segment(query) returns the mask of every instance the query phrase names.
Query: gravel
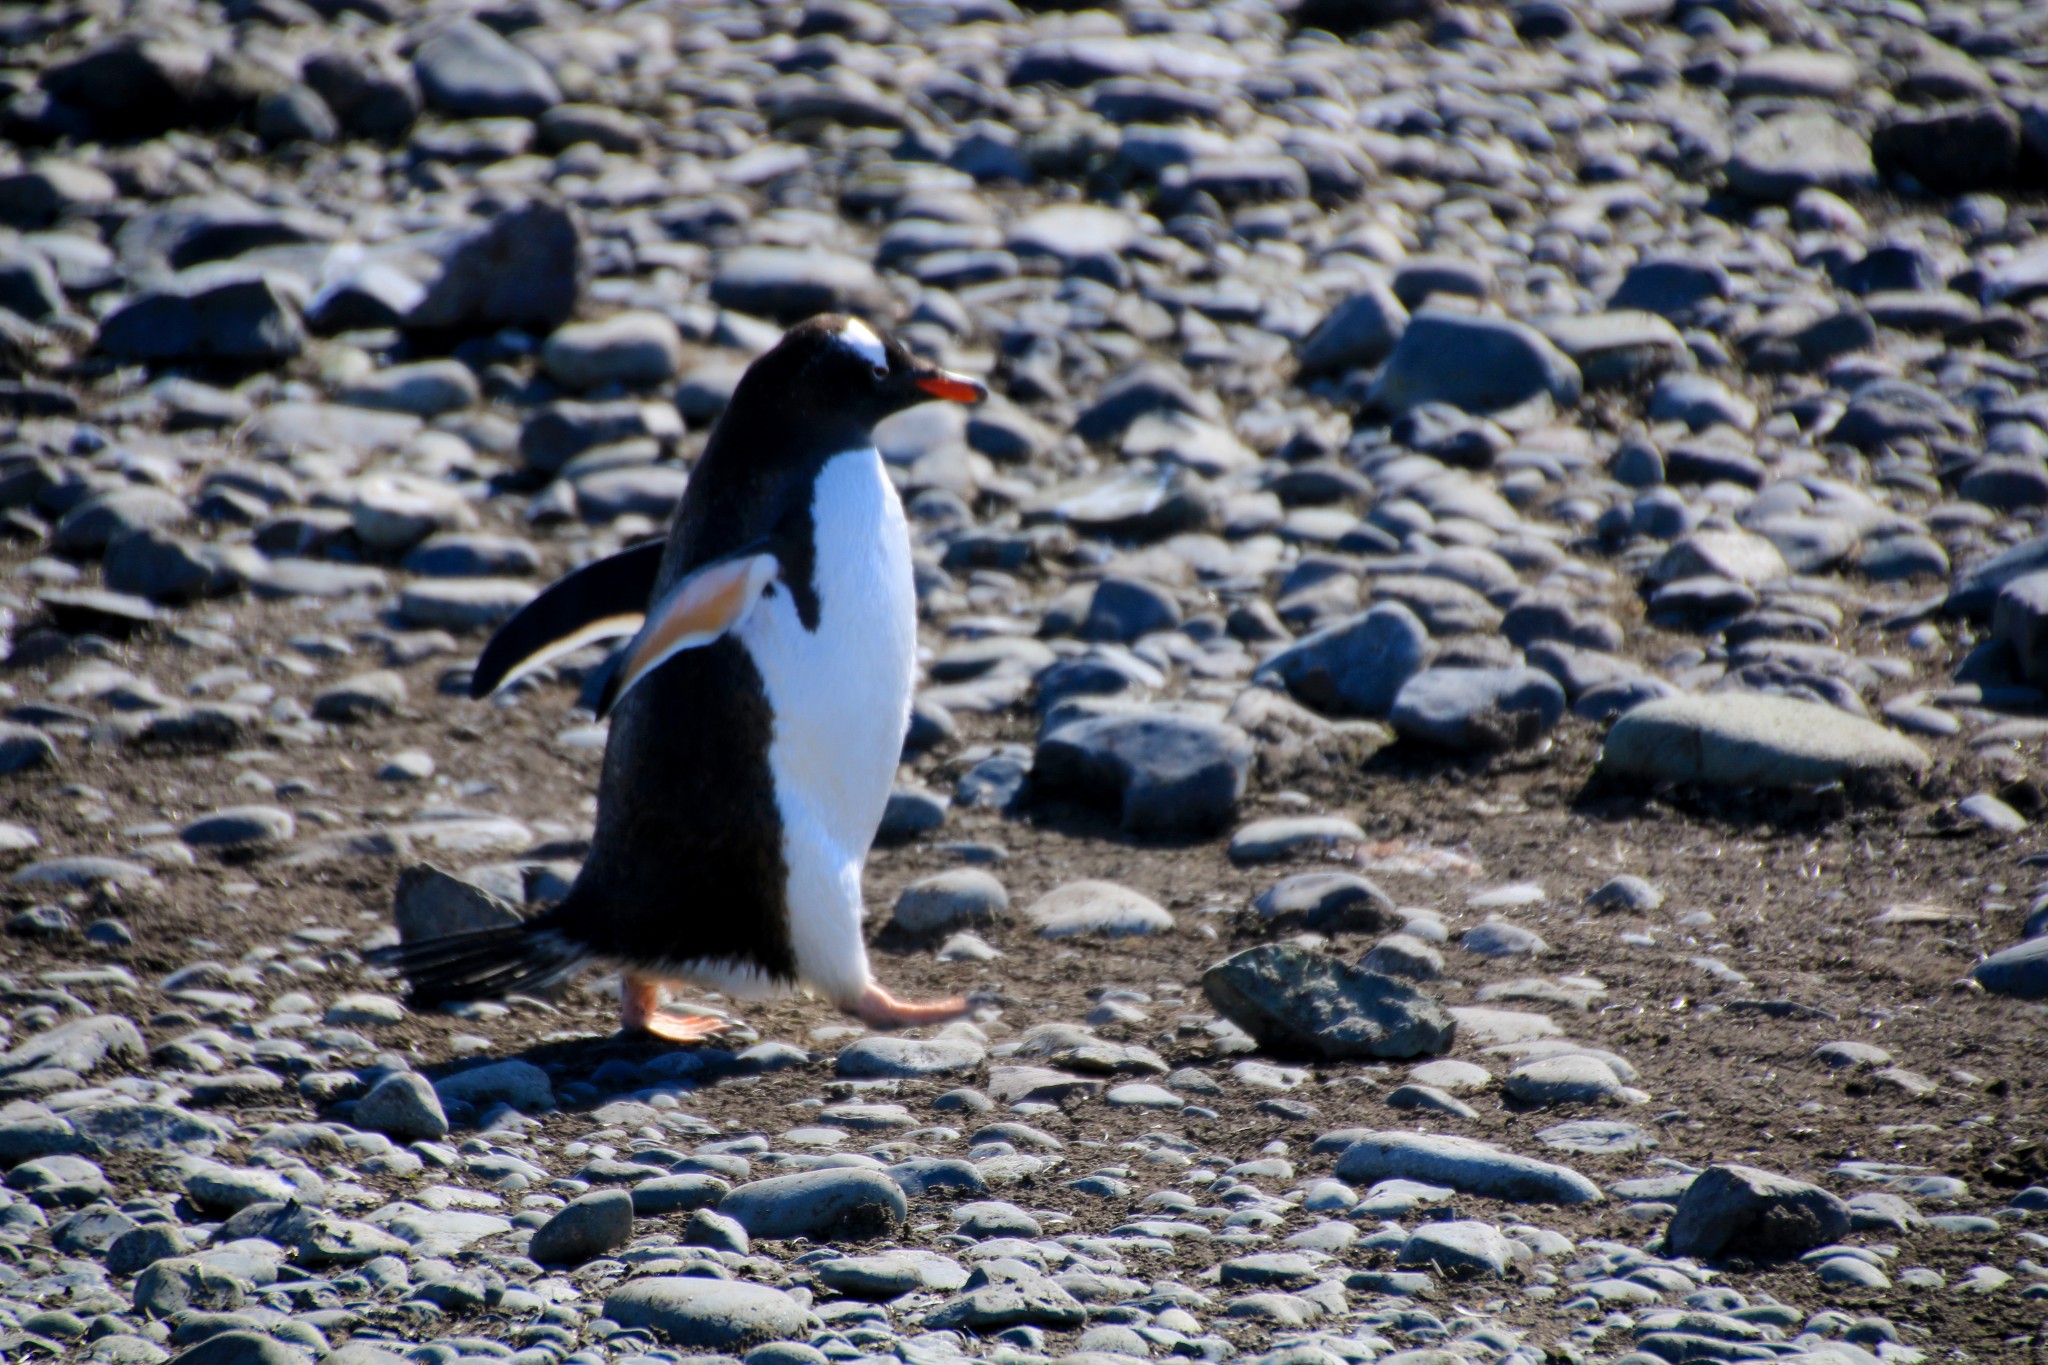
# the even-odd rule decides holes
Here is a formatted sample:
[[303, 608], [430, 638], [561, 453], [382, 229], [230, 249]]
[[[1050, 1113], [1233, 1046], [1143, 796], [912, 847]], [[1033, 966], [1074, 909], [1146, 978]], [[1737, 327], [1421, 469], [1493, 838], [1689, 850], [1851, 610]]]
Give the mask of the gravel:
[[[11, 12], [0, 240], [0, 519], [5, 535], [0, 1077], [0, 1353], [114, 1362], [634, 1361], [1340, 1361], [2009, 1358], [2041, 1317], [2041, 871], [2048, 582], [2042, 34], [2036, 8], [1303, 1], [1213, 7], [498, 5], [83, 3]], [[844, 308], [996, 394], [973, 411], [928, 404], [877, 431], [916, 563], [921, 685], [879, 848], [848, 848], [875, 977], [907, 998], [970, 998], [958, 1022], [870, 1035], [823, 1003], [672, 984], [677, 1007], [732, 1015], [715, 1043], [684, 1050], [617, 1033], [615, 962], [535, 996], [414, 1010], [364, 956], [388, 943], [508, 926], [559, 901], [589, 850], [606, 649], [566, 653], [480, 704], [466, 690], [487, 633], [565, 571], [660, 536], [746, 366], [799, 317]], [[678, 930], [732, 907], [675, 867]]]

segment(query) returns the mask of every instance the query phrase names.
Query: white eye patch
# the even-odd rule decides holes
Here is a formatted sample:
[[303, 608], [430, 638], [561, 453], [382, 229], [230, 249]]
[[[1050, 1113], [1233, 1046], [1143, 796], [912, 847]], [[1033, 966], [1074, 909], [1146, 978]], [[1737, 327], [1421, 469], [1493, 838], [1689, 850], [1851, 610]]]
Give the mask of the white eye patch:
[[882, 341], [872, 329], [858, 319], [849, 318], [836, 333], [835, 339], [878, 372], [886, 372], [888, 368], [888, 357]]

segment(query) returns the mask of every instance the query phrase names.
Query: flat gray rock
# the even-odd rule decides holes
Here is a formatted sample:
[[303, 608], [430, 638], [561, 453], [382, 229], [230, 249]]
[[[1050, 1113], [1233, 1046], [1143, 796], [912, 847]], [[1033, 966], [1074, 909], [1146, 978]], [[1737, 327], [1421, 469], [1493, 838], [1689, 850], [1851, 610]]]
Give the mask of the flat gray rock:
[[1474, 1220], [1429, 1221], [1410, 1234], [1397, 1252], [1396, 1263], [1403, 1267], [1427, 1266], [1451, 1278], [1498, 1277], [1506, 1274], [1521, 1249], [1494, 1225]]
[[823, 1285], [849, 1297], [884, 1301], [921, 1291], [954, 1292], [967, 1283], [968, 1271], [952, 1258], [921, 1250], [899, 1249], [868, 1256], [841, 1257], [811, 1263], [810, 1270]]
[[1338, 1158], [1336, 1177], [1356, 1185], [1394, 1177], [1447, 1186], [1465, 1193], [1521, 1203], [1583, 1204], [1600, 1201], [1604, 1197], [1598, 1186], [1572, 1169], [1513, 1153], [1486, 1142], [1457, 1136], [1392, 1132], [1368, 1132], [1349, 1144]]
[[1041, 1276], [1027, 1279], [986, 1284], [963, 1293], [927, 1313], [922, 1324], [927, 1331], [966, 1330], [987, 1334], [1014, 1326], [1030, 1325], [1064, 1331], [1080, 1326], [1087, 1316], [1083, 1305], [1057, 1283]]
[[1244, 864], [1265, 862], [1321, 853], [1336, 846], [1362, 843], [1366, 836], [1356, 821], [1334, 816], [1282, 816], [1254, 821], [1234, 832], [1228, 848], [1232, 862]]
[[841, 1050], [835, 1061], [835, 1072], [842, 1077], [868, 1079], [896, 1079], [921, 1077], [976, 1070], [985, 1062], [986, 1050], [979, 1044], [963, 1039], [921, 1040], [884, 1036], [861, 1038]]
[[716, 1353], [735, 1352], [769, 1341], [801, 1339], [810, 1331], [811, 1316], [791, 1295], [764, 1285], [706, 1278], [658, 1276], [631, 1281], [610, 1291], [604, 1300], [603, 1316], [623, 1326], [648, 1329], [670, 1345]]
[[1877, 724], [1820, 703], [1762, 694], [1736, 692], [1674, 697], [1644, 703], [1623, 714], [1609, 732], [1600, 757], [1600, 772], [1611, 777], [1662, 782], [1694, 782], [1717, 787], [1803, 788], [1825, 786], [1858, 777], [1916, 777], [1928, 767], [1928, 756], [1917, 744]]
[[1763, 200], [1783, 202], [1810, 188], [1842, 193], [1875, 189], [1877, 179], [1869, 142], [1863, 135], [1829, 113], [1816, 110], [1785, 114], [1763, 120], [1736, 141], [1727, 169], [1729, 185], [1736, 193]]
[[1025, 909], [1024, 916], [1042, 938], [1063, 938], [1086, 934], [1099, 934], [1112, 937], [1155, 934], [1170, 931], [1174, 925], [1173, 917], [1156, 903], [1136, 891], [1108, 882], [1085, 880], [1065, 884], [1044, 895]]
[[1660, 1140], [1641, 1126], [1610, 1120], [1570, 1120], [1538, 1130], [1535, 1135], [1538, 1141], [1555, 1150], [1591, 1154], [1621, 1154], [1657, 1148]]

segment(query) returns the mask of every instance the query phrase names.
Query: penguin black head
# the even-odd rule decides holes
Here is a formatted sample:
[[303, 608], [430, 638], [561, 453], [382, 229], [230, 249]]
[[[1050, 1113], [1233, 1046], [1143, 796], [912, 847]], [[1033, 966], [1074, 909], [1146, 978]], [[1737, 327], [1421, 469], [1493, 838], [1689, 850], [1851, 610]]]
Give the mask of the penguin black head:
[[792, 327], [776, 346], [751, 364], [734, 395], [733, 408], [796, 419], [816, 434], [830, 431], [849, 444], [863, 444], [875, 424], [892, 414], [933, 399], [975, 404], [988, 395], [982, 383], [922, 360], [856, 317], [825, 313]]

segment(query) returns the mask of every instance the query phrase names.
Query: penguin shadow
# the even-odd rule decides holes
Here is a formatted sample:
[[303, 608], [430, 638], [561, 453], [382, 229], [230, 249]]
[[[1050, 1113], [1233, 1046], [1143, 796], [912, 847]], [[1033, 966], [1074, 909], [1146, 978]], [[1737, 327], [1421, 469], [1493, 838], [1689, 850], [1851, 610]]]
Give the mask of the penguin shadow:
[[[761, 1035], [737, 1019], [731, 1031], [714, 1042], [685, 1047], [651, 1037], [624, 1033], [543, 1039], [521, 1048], [500, 1048], [417, 1068], [441, 1092], [443, 1082], [468, 1072], [523, 1063], [545, 1074], [553, 1098], [547, 1112], [587, 1114], [651, 1089], [705, 1085], [733, 1077], [762, 1075], [792, 1064], [802, 1055], [786, 1056], [773, 1049], [755, 1050]], [[472, 1104], [443, 1092], [442, 1104], [452, 1130], [489, 1130], [512, 1111], [536, 1118], [531, 1095]], [[511, 1074], [507, 1082], [532, 1081], [530, 1076]], [[526, 1086], [507, 1084], [506, 1092]]]

